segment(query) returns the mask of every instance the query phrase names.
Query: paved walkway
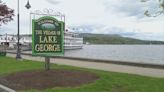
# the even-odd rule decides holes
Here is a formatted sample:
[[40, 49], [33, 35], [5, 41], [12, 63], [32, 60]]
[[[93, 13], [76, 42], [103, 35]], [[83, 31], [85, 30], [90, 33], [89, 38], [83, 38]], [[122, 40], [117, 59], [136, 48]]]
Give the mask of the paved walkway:
[[[65, 59], [57, 58], [55, 59], [51, 59], [51, 63], [61, 64], [62, 65], [67, 65], [79, 67], [86, 68], [101, 70], [116, 72], [126, 73], [133, 74], [141, 75], [146, 76], [155, 77], [164, 78], [164, 69], [160, 69], [148, 68], [141, 67], [131, 66], [125, 65], [121, 65], [106, 63], [90, 62], [88, 62], [80, 60], [75, 60]], [[24, 55], [21, 56], [25, 59], [34, 60], [40, 61], [44, 61], [44, 58], [42, 57], [35, 57]], [[7, 54], [7, 56], [11, 57], [15, 57], [15, 55], [13, 54]]]

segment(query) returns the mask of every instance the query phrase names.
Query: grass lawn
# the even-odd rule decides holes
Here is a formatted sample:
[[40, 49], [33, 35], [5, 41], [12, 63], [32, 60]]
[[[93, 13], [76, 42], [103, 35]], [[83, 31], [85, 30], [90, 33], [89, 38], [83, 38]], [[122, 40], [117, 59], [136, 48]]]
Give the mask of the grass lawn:
[[[84, 85], [79, 87], [71, 88], [55, 88], [49, 89], [42, 91], [32, 90], [24, 91], [27, 92], [164, 92], [164, 78], [154, 78], [141, 76], [129, 74], [121, 73], [109, 72], [96, 70], [80, 68], [69, 66], [61, 65], [51, 64], [51, 68], [56, 69], [61, 69], [76, 70], [80, 70], [87, 71], [95, 73], [100, 76], [100, 79], [93, 83]], [[34, 70], [39, 69], [43, 69], [44, 67], [44, 63], [38, 62], [34, 62], [29, 60], [17, 61], [13, 58], [4, 57], [0, 57], [0, 76], [6, 75], [12, 73], [19, 71]]]

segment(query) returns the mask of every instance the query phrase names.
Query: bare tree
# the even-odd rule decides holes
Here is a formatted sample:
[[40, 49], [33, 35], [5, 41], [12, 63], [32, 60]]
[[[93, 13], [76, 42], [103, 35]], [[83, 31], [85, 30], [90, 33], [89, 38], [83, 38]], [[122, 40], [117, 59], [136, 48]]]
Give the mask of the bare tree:
[[[149, 13], [149, 10], [146, 10], [144, 14], [145, 15], [149, 17], [156, 17], [162, 14], [164, 14], [164, 0], [157, 0], [158, 2], [159, 10], [158, 10], [152, 14]], [[149, 0], [141, 0], [141, 2], [147, 2], [151, 0]]]
[[9, 22], [13, 20], [14, 12], [14, 10], [10, 8], [4, 3], [0, 0], [0, 26], [3, 24], [7, 24]]

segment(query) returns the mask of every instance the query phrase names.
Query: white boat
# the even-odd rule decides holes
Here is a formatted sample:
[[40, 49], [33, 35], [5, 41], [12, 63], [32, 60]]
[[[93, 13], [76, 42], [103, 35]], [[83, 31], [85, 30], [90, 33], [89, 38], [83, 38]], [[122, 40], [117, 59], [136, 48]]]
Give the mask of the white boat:
[[16, 37], [14, 35], [4, 34], [5, 35], [1, 35], [0, 38], [0, 45], [4, 45], [11, 48], [14, 48], [14, 44], [16, 43]]
[[[66, 30], [64, 33], [64, 48], [65, 50], [72, 49], [81, 49], [83, 46], [83, 38], [78, 36], [80, 35], [77, 33], [71, 32]], [[16, 50], [17, 46], [16, 44], [17, 42], [17, 37], [16, 35], [12, 35], [4, 34], [6, 35], [1, 35], [0, 38], [0, 44], [7, 44], [9, 48], [15, 48]], [[31, 50], [32, 48], [32, 35], [22, 35], [20, 36], [21, 40], [20, 38], [21, 49], [24, 50]]]
[[81, 49], [83, 46], [83, 38], [78, 36], [80, 35], [79, 34], [72, 32], [65, 31], [64, 36], [64, 47], [66, 50], [69, 49]]

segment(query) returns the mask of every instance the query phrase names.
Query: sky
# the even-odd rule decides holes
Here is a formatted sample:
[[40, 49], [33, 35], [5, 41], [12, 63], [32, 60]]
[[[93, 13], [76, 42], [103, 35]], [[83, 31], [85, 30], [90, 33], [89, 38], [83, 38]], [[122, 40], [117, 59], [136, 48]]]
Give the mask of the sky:
[[[118, 34], [123, 36], [128, 37], [136, 38], [146, 40], [157, 40], [164, 41], [164, 15], [161, 15], [157, 17], [148, 17], [144, 15], [145, 10], [149, 9], [150, 13], [153, 13], [160, 9], [159, 8], [157, 0], [148, 0], [150, 1], [144, 3], [139, 0], [29, 0], [31, 7], [28, 11], [25, 7], [26, 2], [27, 4], [27, 0], [20, 0], [20, 33], [23, 34], [30, 34], [31, 32], [30, 19], [30, 12], [33, 12], [37, 10], [43, 11], [46, 9], [51, 9], [57, 12], [61, 12], [61, 13], [65, 14], [66, 18], [66, 27], [76, 29], [75, 32], [91, 33], [112, 34]], [[19, 0], [1, 0], [5, 3], [11, 8], [15, 10], [15, 14], [14, 21], [10, 22], [6, 25], [2, 25], [0, 29], [0, 34], [6, 34], [4, 33], [13, 34], [17, 34], [17, 1]]]

